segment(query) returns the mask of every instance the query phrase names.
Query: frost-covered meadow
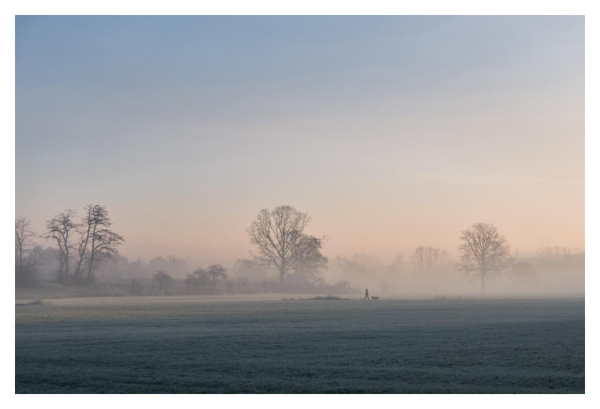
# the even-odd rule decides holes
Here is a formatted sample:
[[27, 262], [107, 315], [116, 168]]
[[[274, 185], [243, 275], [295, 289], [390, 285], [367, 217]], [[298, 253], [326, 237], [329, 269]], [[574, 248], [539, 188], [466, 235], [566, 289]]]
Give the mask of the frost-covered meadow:
[[585, 376], [584, 349], [584, 299], [490, 300], [409, 300], [381, 299], [377, 301], [343, 300], [284, 300], [281, 295], [247, 296], [224, 297], [107, 297], [47, 300], [29, 305], [21, 299], [16, 304], [16, 393], [583, 393]]

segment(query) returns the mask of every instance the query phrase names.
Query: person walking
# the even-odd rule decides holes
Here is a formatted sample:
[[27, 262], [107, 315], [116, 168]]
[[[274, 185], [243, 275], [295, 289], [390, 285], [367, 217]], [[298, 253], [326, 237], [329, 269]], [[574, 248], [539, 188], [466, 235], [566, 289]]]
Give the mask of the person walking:
[[365, 291], [365, 298], [364, 296], [363, 300], [367, 299], [365, 300], [369, 300], [369, 295], [368, 288], [366, 288]]

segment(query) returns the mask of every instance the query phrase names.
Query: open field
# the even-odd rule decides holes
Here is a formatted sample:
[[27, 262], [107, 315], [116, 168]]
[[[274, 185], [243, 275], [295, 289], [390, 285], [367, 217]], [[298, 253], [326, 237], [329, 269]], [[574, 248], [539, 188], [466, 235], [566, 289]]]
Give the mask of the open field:
[[283, 295], [272, 296], [159, 297], [112, 297], [58, 299], [16, 306], [16, 393], [584, 393], [584, 299], [528, 300], [384, 300], [366, 302], [355, 300], [282, 300]]

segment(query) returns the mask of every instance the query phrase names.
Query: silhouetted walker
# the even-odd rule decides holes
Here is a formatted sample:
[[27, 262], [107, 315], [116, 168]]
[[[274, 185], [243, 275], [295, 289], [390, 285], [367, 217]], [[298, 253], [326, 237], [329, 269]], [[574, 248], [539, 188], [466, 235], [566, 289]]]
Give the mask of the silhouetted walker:
[[363, 300], [367, 299], [365, 300], [369, 300], [369, 295], [368, 288], [366, 288], [365, 291], [365, 298], [364, 296]]

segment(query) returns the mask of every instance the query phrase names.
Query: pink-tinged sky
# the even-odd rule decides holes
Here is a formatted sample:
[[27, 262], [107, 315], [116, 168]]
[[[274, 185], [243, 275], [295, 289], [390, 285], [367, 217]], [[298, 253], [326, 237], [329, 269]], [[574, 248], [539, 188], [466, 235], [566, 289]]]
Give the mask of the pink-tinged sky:
[[377, 255], [386, 263], [398, 253], [408, 256], [417, 245], [435, 245], [455, 254], [460, 232], [475, 222], [494, 223], [522, 255], [551, 244], [584, 249], [584, 17], [17, 17], [16, 46], [16, 215], [31, 218], [35, 231], [42, 233], [44, 221], [65, 208], [81, 210], [88, 202], [108, 206], [116, 230], [127, 238], [121, 253], [133, 258], [172, 254], [197, 260], [228, 263], [249, 253], [246, 229], [260, 209], [289, 204], [312, 215], [309, 233], [329, 236], [325, 252], [330, 257], [361, 252]]

